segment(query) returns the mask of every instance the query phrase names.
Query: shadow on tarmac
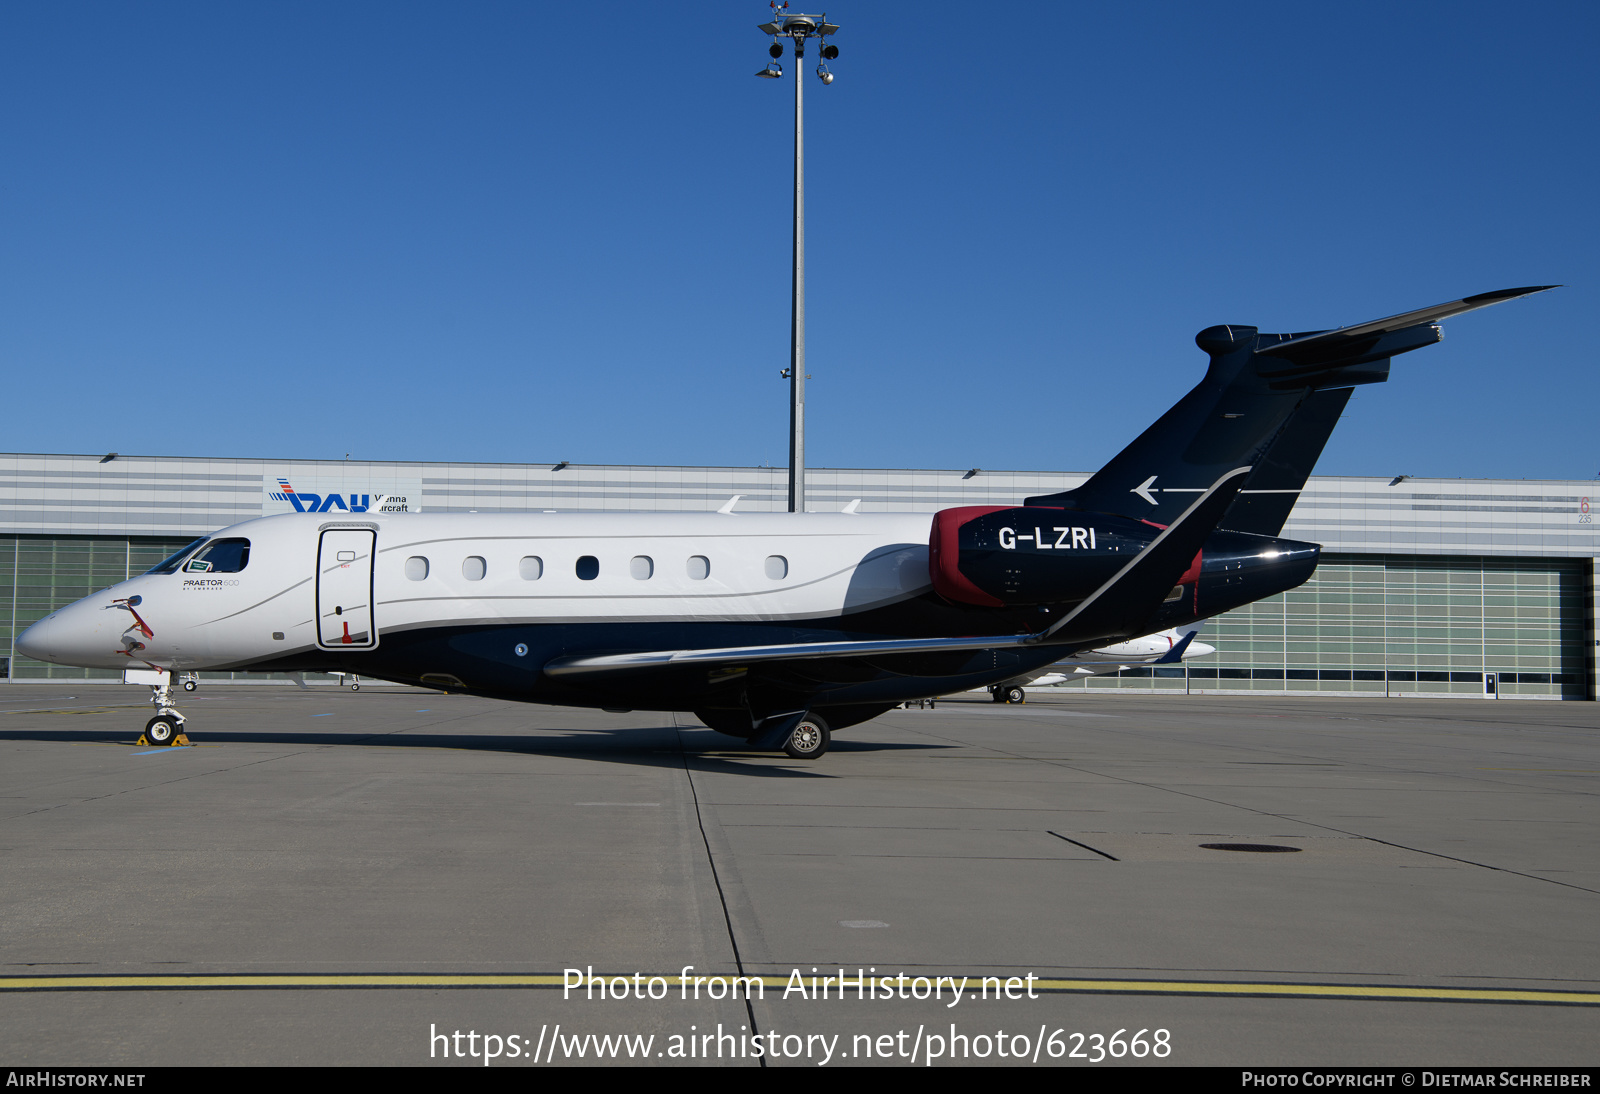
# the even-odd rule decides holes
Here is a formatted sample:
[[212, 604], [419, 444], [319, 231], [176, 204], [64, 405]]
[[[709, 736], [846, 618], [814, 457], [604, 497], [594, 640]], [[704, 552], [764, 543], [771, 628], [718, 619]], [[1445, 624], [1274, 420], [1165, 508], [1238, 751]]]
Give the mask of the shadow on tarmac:
[[[742, 746], [737, 740], [700, 727], [666, 726], [607, 729], [550, 729], [528, 734], [485, 734], [394, 731], [390, 732], [209, 730], [195, 728], [190, 740], [202, 751], [229, 745], [263, 745], [283, 747], [372, 747], [466, 751], [543, 756], [581, 756], [586, 759], [656, 767], [692, 763], [696, 770], [784, 778], [837, 777], [826, 770], [827, 756], [818, 761], [794, 761], [778, 751], [755, 751]], [[0, 741], [66, 744], [137, 745], [138, 728], [114, 729], [0, 729]], [[834, 753], [936, 752], [958, 746], [938, 743], [884, 742], [834, 739], [829, 750]]]

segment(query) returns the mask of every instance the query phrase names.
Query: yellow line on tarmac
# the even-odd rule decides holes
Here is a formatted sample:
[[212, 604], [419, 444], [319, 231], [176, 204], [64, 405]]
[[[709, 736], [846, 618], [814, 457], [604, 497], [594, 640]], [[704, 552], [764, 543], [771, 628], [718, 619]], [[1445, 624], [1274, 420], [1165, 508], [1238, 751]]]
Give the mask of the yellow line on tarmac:
[[[1600, 992], [1346, 984], [1309, 984], [1252, 982], [1059, 979], [1035, 977], [1031, 990], [1045, 993], [1284, 997], [1357, 1000], [1600, 1006]], [[227, 989], [503, 988], [562, 988], [564, 976], [555, 974], [307, 974], [262, 975], [200, 974], [196, 975], [0, 977], [0, 991], [212, 990]], [[792, 980], [782, 974], [744, 978], [781, 992]], [[1026, 990], [1026, 980], [1012, 976], [998, 976], [1001, 985], [1009, 980], [1016, 995]], [[966, 993], [979, 992], [984, 976], [967, 975]], [[669, 994], [681, 994], [676, 973], [660, 977], [669, 985]], [[855, 978], [846, 970], [846, 992], [856, 992]], [[634, 973], [603, 977], [609, 983], [618, 976], [632, 986]], [[892, 988], [898, 988], [898, 974], [879, 973], [877, 979], [889, 976]], [[837, 977], [831, 977], [830, 995], [838, 993]], [[721, 978], [730, 982], [737, 974], [724, 973]], [[803, 976], [809, 993], [813, 977]], [[642, 986], [653, 978], [640, 973]], [[905, 978], [908, 990], [913, 978]]]
[[1288, 996], [1314, 998], [1511, 1003], [1600, 1006], [1600, 993], [1505, 989], [1364, 985], [1267, 983], [1140, 981], [1108, 981], [1039, 979], [1035, 989], [1056, 992], [1119, 994], [1129, 993], [1228, 996]]

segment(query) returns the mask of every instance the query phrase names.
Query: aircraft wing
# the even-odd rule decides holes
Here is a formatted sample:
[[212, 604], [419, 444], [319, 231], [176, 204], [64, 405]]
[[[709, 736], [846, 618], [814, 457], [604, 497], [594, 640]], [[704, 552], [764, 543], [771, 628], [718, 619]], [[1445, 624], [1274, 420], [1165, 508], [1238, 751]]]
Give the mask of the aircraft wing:
[[1024, 634], [992, 636], [824, 642], [571, 656], [554, 659], [543, 667], [544, 674], [557, 678], [571, 678], [606, 674], [621, 670], [695, 666], [751, 665], [770, 662], [925, 653], [954, 652], [1031, 646], [1037, 643], [1038, 635]]

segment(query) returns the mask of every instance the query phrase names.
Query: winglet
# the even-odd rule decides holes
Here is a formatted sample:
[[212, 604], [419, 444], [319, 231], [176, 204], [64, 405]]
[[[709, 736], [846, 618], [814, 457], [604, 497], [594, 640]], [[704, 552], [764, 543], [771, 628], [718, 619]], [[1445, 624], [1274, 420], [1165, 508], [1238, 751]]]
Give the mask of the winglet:
[[731, 515], [737, 502], [742, 498], [742, 495], [736, 494], [731, 497], [726, 503], [716, 511], [720, 514]]

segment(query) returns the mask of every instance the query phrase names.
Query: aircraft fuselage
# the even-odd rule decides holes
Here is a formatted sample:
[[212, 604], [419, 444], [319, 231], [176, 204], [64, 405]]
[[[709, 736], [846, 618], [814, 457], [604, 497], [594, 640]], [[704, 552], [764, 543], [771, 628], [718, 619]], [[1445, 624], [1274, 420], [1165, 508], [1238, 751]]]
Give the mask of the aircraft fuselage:
[[[371, 519], [332, 520], [316, 514], [271, 516], [221, 530], [160, 571], [138, 576], [61, 610], [29, 629], [19, 645], [28, 657], [99, 668], [162, 667], [172, 670], [337, 671], [516, 700], [602, 707], [692, 710], [725, 702], [750, 679], [736, 667], [668, 669], [603, 680], [552, 678], [541, 671], [553, 659], [579, 654], [1038, 632], [1061, 615], [1068, 603], [985, 606], [953, 601], [937, 592], [929, 569], [929, 514], [373, 514]], [[1029, 650], [905, 653], [858, 659], [796, 662], [756, 673], [764, 685], [804, 691], [816, 705], [891, 703], [979, 686], [1048, 664], [1069, 652], [1056, 644]], [[1195, 571], [1158, 613], [1157, 628], [1181, 625], [1301, 583], [1315, 566], [1315, 546], [1216, 531]], [[1083, 578], [1070, 589], [1079, 599], [1118, 553], [1137, 551], [1121, 519], [1074, 512]], [[1054, 574], [1073, 568], [1065, 550], [1048, 561]], [[1026, 565], [1027, 542], [1011, 561]]]

